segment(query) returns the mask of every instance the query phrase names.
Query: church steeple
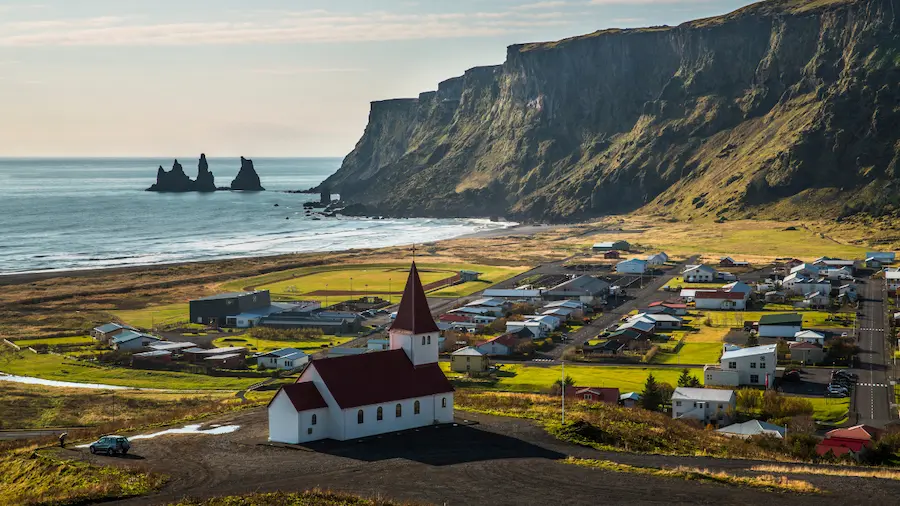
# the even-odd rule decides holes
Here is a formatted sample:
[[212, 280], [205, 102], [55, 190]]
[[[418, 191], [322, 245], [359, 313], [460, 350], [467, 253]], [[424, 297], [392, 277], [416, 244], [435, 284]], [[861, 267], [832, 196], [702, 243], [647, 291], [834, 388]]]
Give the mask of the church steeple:
[[424, 289], [420, 280], [415, 262], [411, 266], [405, 289], [395, 318], [389, 330], [390, 344], [390, 349], [403, 349], [414, 365], [420, 365], [438, 362], [438, 342], [440, 335], [439, 330], [431, 314]]

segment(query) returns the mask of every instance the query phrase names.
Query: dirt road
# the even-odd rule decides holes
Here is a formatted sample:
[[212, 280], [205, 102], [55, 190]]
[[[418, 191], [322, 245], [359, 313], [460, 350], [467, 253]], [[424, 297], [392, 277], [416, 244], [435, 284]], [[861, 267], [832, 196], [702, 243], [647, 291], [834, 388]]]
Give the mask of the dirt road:
[[320, 442], [303, 449], [274, 447], [266, 444], [266, 412], [262, 409], [218, 419], [216, 423], [236, 423], [242, 429], [227, 435], [179, 435], [136, 441], [128, 458], [92, 457], [83, 450], [57, 450], [63, 455], [109, 465], [131, 466], [164, 473], [173, 477], [164, 489], [154, 495], [115, 502], [122, 505], [155, 505], [185, 497], [203, 497], [259, 491], [298, 491], [316, 487], [365, 495], [436, 504], [459, 505], [639, 504], [794, 505], [853, 504], [862, 496], [875, 504], [889, 504], [900, 492], [900, 483], [887, 480], [844, 479], [805, 477], [830, 493], [823, 496], [780, 494], [743, 488], [609, 472], [565, 464], [558, 461], [569, 455], [588, 458], [604, 458], [635, 465], [662, 466], [686, 465], [740, 472], [753, 462], [698, 458], [606, 453], [558, 442], [527, 420], [458, 413], [478, 424], [425, 429], [400, 435], [388, 435], [359, 442]]

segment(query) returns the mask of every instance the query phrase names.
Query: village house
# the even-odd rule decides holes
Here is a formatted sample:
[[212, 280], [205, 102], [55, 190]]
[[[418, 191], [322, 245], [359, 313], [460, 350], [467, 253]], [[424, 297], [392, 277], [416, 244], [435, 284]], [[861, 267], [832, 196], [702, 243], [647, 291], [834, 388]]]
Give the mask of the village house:
[[192, 363], [204, 365], [212, 365], [204, 360], [218, 355], [229, 355], [238, 354], [244, 356], [247, 352], [247, 348], [239, 346], [229, 347], [205, 349], [201, 348], [190, 348], [182, 351], [183, 357], [188, 361]]
[[246, 367], [246, 361], [243, 353], [229, 353], [225, 354], [215, 354], [204, 357], [202, 363], [204, 366], [222, 369], [242, 369]]
[[823, 308], [829, 306], [832, 301], [828, 292], [815, 291], [810, 293], [804, 294], [804, 300], [797, 305], [797, 307], [810, 308]]
[[805, 341], [789, 342], [790, 361], [795, 362], [799, 362], [803, 364], [818, 364], [823, 362], [825, 358], [825, 353], [822, 345]]
[[366, 341], [366, 346], [367, 350], [372, 351], [384, 351], [389, 349], [389, 339], [373, 338]]
[[875, 257], [867, 257], [864, 261], [864, 266], [868, 269], [880, 270], [883, 266], [883, 262]]
[[806, 263], [804, 263], [795, 266], [789, 270], [790, 274], [797, 274], [813, 278], [818, 277], [821, 270], [818, 266]]
[[592, 304], [604, 299], [609, 293], [610, 283], [592, 276], [584, 275], [566, 281], [555, 286], [543, 292], [543, 298], [550, 301], [567, 300], [576, 300], [588, 304]]
[[635, 352], [643, 353], [649, 350], [652, 346], [651, 339], [655, 334], [638, 331], [632, 328], [617, 330], [607, 335], [608, 343], [613, 341], [624, 345], [624, 350]]
[[125, 352], [133, 352], [143, 350], [153, 343], [161, 341], [161, 338], [131, 330], [127, 330], [112, 337], [110, 343], [114, 350]]
[[603, 255], [604, 259], [620, 259], [621, 255], [619, 251], [613, 250], [609, 250], [611, 251], [606, 251]]
[[566, 308], [558, 307], [559, 308], [546, 309], [541, 312], [541, 315], [551, 316], [557, 318], [562, 322], [566, 322], [572, 319], [572, 315], [575, 310]]
[[647, 261], [634, 258], [622, 261], [617, 263], [615, 267], [615, 271], [620, 274], [643, 274], [647, 272], [648, 265]]
[[619, 400], [619, 404], [627, 408], [633, 408], [638, 406], [640, 402], [641, 398], [640, 394], [633, 392], [629, 392], [620, 395]]
[[159, 341], [157, 342], [152, 342], [148, 344], [147, 348], [154, 351], [167, 351], [179, 356], [182, 350], [198, 347], [195, 343], [189, 342], [179, 342]]
[[637, 321], [644, 321], [653, 324], [655, 330], [680, 329], [683, 325], [683, 320], [676, 316], [665, 314], [659, 314], [639, 313], [628, 318], [628, 322]]
[[749, 266], [749, 263], [745, 261], [736, 261], [731, 257], [720, 257], [719, 266], [724, 267], [745, 267]]
[[897, 292], [900, 288], [900, 269], [890, 269], [885, 272], [885, 279], [886, 285], [888, 290], [892, 292]]
[[829, 257], [825, 256], [826, 257], [821, 257], [813, 261], [812, 264], [820, 267], [835, 268], [848, 268], [852, 271], [855, 270], [859, 263], [857, 260], [847, 260]]
[[501, 298], [481, 298], [465, 305], [466, 308], [474, 308], [482, 310], [481, 314], [485, 314], [496, 317], [502, 317], [512, 304]]
[[795, 258], [791, 258], [784, 261], [783, 266], [788, 272], [793, 268], [804, 263], [803, 261]]
[[432, 317], [416, 267], [413, 262], [397, 314], [389, 330], [391, 350], [317, 360], [310, 363], [295, 383], [281, 388], [268, 404], [269, 441], [293, 444], [327, 438], [343, 441], [453, 421], [453, 388], [438, 364], [438, 344], [439, 330]]
[[523, 339], [516, 334], [506, 333], [474, 346], [475, 348], [484, 354], [490, 356], [507, 356], [513, 354], [518, 346], [523, 342]]
[[257, 365], [261, 368], [285, 370], [293, 370], [306, 364], [309, 360], [308, 355], [301, 350], [294, 348], [282, 348], [268, 352], [256, 355]]
[[702, 264], [700, 265], [687, 265], [683, 272], [682, 276], [685, 282], [690, 283], [713, 283], [717, 278], [717, 271], [710, 267]]
[[138, 331], [130, 326], [113, 323], [109, 323], [107, 324], [93, 328], [90, 334], [92, 338], [104, 344], [109, 343], [110, 339], [119, 334], [126, 331]]
[[698, 420], [705, 424], [711, 424], [717, 426], [725, 426], [731, 422], [731, 417], [736, 407], [736, 396], [734, 390], [677, 387], [672, 396], [672, 418], [677, 419], [689, 418]]
[[643, 333], [650, 334], [654, 333], [656, 330], [656, 324], [654, 321], [645, 319], [637, 319], [633, 320], [626, 320], [626, 322], [620, 325], [617, 330], [621, 330], [632, 329]]
[[467, 270], [460, 270], [459, 273], [461, 283], [469, 282], [478, 281], [480, 276], [482, 273], [477, 271]]
[[523, 321], [507, 321], [506, 326], [506, 333], [517, 333], [524, 330], [530, 332], [533, 338], [542, 338], [547, 336], [552, 331], [546, 323], [530, 320], [525, 320]]
[[455, 372], [472, 373], [479, 373], [487, 371], [489, 366], [489, 360], [486, 354], [474, 347], [466, 347], [456, 351], [451, 354], [451, 370]]
[[871, 258], [876, 260], [882, 264], [892, 264], [895, 260], [895, 252], [867, 252], [866, 257], [867, 259]]
[[830, 280], [850, 281], [854, 279], [852, 269], [845, 267], [827, 267], [819, 270], [819, 275]]
[[759, 337], [786, 338], [793, 338], [796, 334], [802, 330], [802, 315], [795, 313], [789, 313], [787, 314], [781, 314], [763, 315], [760, 319], [758, 325], [758, 333]]
[[747, 439], [751, 437], [764, 435], [782, 439], [786, 436], [787, 431], [785, 427], [758, 420], [750, 420], [745, 422], [730, 425], [717, 429], [717, 432], [726, 436]]
[[661, 266], [665, 264], [669, 259], [668, 255], [663, 252], [659, 252], [661, 253], [652, 254], [648, 256], [646, 260], [648, 265], [653, 266]]
[[565, 389], [565, 397], [576, 401], [591, 402], [601, 402], [614, 405], [619, 403], [619, 388], [613, 388], [594, 387], [580, 386], [567, 386]]
[[704, 367], [704, 385], [711, 386], [764, 386], [768, 388], [774, 385], [775, 374], [777, 361], [777, 346], [773, 344], [746, 348], [730, 349], [726, 348], [721, 357], [719, 365], [708, 365]]
[[582, 319], [585, 315], [587, 307], [582, 301], [563, 300], [559, 301], [555, 301], [548, 303], [543, 308], [547, 310], [558, 309], [565, 309], [570, 311], [569, 316], [570, 319]]
[[827, 281], [821, 281], [801, 275], [800, 273], [793, 273], [784, 278], [782, 282], [782, 287], [786, 290], [794, 294], [799, 295], [815, 292], [819, 292], [830, 293], [831, 289], [831, 283]]
[[797, 342], [807, 342], [824, 346], [826, 337], [824, 333], [819, 332], [811, 330], [803, 330], [794, 334], [793, 340]]
[[734, 292], [723, 290], [696, 290], [693, 298], [696, 309], [725, 310], [742, 310], [746, 309], [746, 294], [739, 292]]
[[514, 289], [487, 289], [483, 291], [483, 296], [489, 298], [500, 298], [512, 302], [520, 302], [535, 303], [540, 301], [542, 297], [542, 290], [538, 289], [531, 289], [518, 288]]
[[858, 296], [857, 287], [855, 283], [849, 283], [841, 285], [838, 289], [838, 297], [846, 300], [841, 302], [855, 302], [858, 300]]
[[648, 306], [648, 313], [657, 310], [654, 308], [661, 308], [661, 311], [677, 316], [683, 316], [687, 315], [687, 305], [683, 303], [670, 302], [664, 301], [657, 301], [655, 302], [651, 302]]
[[134, 368], [152, 368], [156, 366], [165, 365], [171, 363], [173, 359], [173, 355], [171, 352], [163, 350], [151, 350], [151, 351], [136, 353], [132, 355], [130, 365]]
[[881, 437], [883, 430], [865, 425], [858, 425], [850, 427], [835, 429], [826, 433], [825, 437], [816, 447], [816, 453], [820, 456], [831, 454], [835, 457], [840, 457], [844, 455], [849, 455], [858, 461], [871, 449], [877, 439]]
[[629, 251], [631, 247], [627, 241], [620, 240], [616, 241], [603, 242], [594, 244], [592, 248], [594, 252], [601, 251], [608, 251], [612, 250], [625, 251]]

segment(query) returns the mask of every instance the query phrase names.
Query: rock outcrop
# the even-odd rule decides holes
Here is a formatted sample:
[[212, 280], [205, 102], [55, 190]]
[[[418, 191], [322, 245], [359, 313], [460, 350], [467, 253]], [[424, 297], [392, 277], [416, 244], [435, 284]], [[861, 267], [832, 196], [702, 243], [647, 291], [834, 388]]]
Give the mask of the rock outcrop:
[[211, 192], [216, 191], [217, 187], [216, 187], [213, 173], [209, 169], [205, 154], [202, 153], [198, 164], [198, 176], [194, 183], [195, 190], [201, 192]]
[[252, 160], [241, 157], [241, 167], [236, 177], [232, 182], [230, 187], [232, 190], [251, 191], [262, 191], [266, 190], [262, 186], [258, 175], [254, 168]]
[[194, 191], [194, 182], [184, 173], [182, 165], [176, 159], [171, 170], [167, 172], [160, 166], [157, 173], [157, 182], [150, 187], [147, 191], [168, 192], [185, 192]]
[[568, 221], [639, 209], [681, 218], [706, 218], [837, 216], [860, 211], [875, 214], [900, 210], [900, 66], [899, 10], [892, 0], [776, 0], [757, 3], [731, 13], [671, 27], [602, 31], [561, 41], [510, 46], [503, 65], [474, 68], [415, 98], [373, 102], [364, 135], [325, 186], [367, 213], [401, 216], [501, 216], [524, 221]]

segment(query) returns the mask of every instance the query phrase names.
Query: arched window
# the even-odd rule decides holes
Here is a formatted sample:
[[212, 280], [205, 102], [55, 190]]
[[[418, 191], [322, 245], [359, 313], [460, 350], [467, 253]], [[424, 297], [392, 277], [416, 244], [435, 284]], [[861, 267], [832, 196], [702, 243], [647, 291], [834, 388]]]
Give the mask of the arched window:
[[402, 407], [400, 403], [397, 403], [395, 409], [395, 417], [399, 418], [402, 414]]
[[425, 345], [426, 343], [426, 336], [423, 335], [422, 338], [422, 345]]
[[316, 425], [317, 423], [317, 416], [316, 414], [312, 414], [311, 421], [311, 425]]
[[447, 401], [446, 397], [443, 397], [442, 400], [442, 408], [446, 408], [447, 406]]
[[420, 414], [420, 401], [416, 400], [414, 404], [414, 414], [416, 415]]
[[384, 420], [383, 419], [383, 409], [382, 407], [378, 407], [376, 417], [378, 421]]
[[363, 424], [364, 422], [364, 413], [362, 409], [360, 409], [357, 414], [358, 424]]
[[431, 343], [431, 336], [429, 336], [431, 335], [427, 336], [427, 344], [430, 345]]

